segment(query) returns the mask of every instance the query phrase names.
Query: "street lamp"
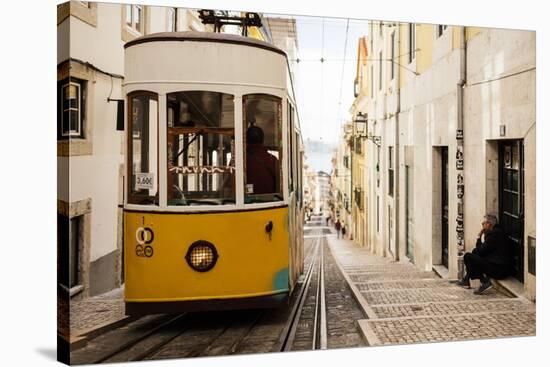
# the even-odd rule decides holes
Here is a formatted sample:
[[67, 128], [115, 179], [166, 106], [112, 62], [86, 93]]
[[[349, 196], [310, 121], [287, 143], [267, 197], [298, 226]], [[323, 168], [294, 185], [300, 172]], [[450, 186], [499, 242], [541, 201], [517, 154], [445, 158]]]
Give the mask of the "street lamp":
[[355, 129], [359, 137], [369, 139], [373, 141], [375, 145], [380, 146], [381, 144], [381, 136], [368, 135], [368, 118], [367, 114], [363, 114], [362, 112], [358, 112], [354, 120], [355, 125]]
[[368, 117], [367, 115], [362, 113], [363, 112], [358, 112], [358, 113], [355, 118], [354, 122], [355, 124], [355, 128], [356, 132], [359, 137], [367, 137], [368, 135], [367, 131], [368, 125], [367, 127], [368, 121]]

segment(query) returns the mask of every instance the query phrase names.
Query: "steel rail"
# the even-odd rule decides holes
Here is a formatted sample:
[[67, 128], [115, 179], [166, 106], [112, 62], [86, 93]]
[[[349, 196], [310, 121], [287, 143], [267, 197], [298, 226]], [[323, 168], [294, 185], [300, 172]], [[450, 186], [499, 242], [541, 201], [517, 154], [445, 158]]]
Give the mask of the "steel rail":
[[321, 244], [320, 265], [320, 279], [318, 287], [319, 287], [319, 306], [320, 312], [319, 327], [320, 331], [319, 338], [319, 349], [323, 350], [327, 349], [328, 339], [327, 325], [326, 304], [325, 291], [324, 268], [324, 243]]
[[291, 311], [290, 316], [281, 333], [277, 344], [273, 351], [289, 351], [291, 350], [302, 311], [311, 280], [315, 263], [316, 263], [316, 254], [320, 240], [318, 238], [315, 244], [310, 252], [312, 259], [305, 276], [303, 285]]
[[[152, 335], [157, 333], [161, 330], [169, 326], [187, 316], [187, 314], [180, 314], [170, 319], [159, 325], [139, 336], [133, 339], [110, 351], [104, 355], [89, 363], [94, 364], [102, 363], [125, 351], [129, 350], [131, 348]], [[163, 340], [139, 355], [139, 359], [132, 358], [131, 360], [139, 360], [143, 359], [156, 350], [184, 332], [187, 328], [183, 328], [177, 335], [173, 337], [167, 338], [169, 340]]]

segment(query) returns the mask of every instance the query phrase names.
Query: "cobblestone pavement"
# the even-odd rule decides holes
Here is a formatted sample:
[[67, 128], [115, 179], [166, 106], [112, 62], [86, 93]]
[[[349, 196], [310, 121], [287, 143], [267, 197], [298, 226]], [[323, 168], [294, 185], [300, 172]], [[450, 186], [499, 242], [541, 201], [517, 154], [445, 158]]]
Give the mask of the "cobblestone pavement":
[[335, 348], [356, 347], [365, 345], [356, 321], [364, 317], [360, 305], [356, 302], [350, 289], [344, 277], [339, 270], [335, 260], [327, 244], [326, 238], [321, 241], [325, 247], [324, 252], [325, 282], [325, 287], [327, 307], [328, 349]]
[[472, 339], [535, 335], [536, 314], [534, 304], [522, 298], [511, 298], [493, 289], [482, 295], [473, 295], [473, 289], [463, 289], [440, 278], [433, 272], [418, 271], [411, 263], [392, 262], [388, 259], [371, 254], [367, 249], [356, 246], [350, 241], [335, 238], [330, 235], [329, 245], [339, 265], [353, 285], [356, 295], [369, 318], [358, 321], [364, 337], [371, 346], [380, 345], [463, 340]]
[[70, 302], [70, 322], [71, 336], [78, 336], [95, 329], [121, 320], [127, 317], [124, 313], [124, 288], [121, 287], [101, 295], [92, 297], [82, 300]]

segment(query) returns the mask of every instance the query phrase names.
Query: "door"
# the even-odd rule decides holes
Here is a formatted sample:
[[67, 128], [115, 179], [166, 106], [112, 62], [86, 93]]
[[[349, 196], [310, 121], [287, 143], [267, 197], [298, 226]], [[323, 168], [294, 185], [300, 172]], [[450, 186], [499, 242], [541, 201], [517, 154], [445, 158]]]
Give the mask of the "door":
[[413, 184], [412, 169], [409, 165], [405, 166], [406, 196], [406, 208], [405, 212], [406, 216], [406, 254], [409, 259], [414, 263], [414, 257], [413, 236], [414, 234], [413, 229], [414, 225], [413, 214], [414, 193], [413, 188]]
[[448, 252], [449, 248], [448, 243], [449, 214], [448, 205], [449, 207], [448, 193], [449, 195], [448, 184], [448, 148], [444, 146], [441, 150], [441, 206], [442, 210], [441, 223], [442, 228], [441, 233], [442, 236], [441, 241], [441, 252], [442, 256], [441, 260], [441, 264], [448, 268]]
[[393, 236], [393, 226], [394, 228], [393, 221], [393, 214], [392, 209], [390, 205], [388, 205], [388, 231], [389, 247], [390, 251], [394, 258], [394, 259], [397, 258], [397, 254], [395, 246], [395, 242]]
[[524, 259], [524, 168], [523, 140], [508, 140], [499, 142], [499, 218], [501, 225], [512, 241], [514, 245], [514, 269], [513, 276], [523, 283]]

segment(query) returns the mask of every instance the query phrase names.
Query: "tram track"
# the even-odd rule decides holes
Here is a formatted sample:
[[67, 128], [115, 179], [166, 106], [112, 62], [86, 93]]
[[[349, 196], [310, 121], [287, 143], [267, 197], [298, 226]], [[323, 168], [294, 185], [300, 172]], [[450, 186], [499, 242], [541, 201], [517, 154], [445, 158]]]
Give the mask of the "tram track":
[[[299, 349], [327, 349], [327, 330], [326, 303], [324, 281], [323, 240], [320, 236], [312, 247], [309, 266], [304, 278], [303, 285], [291, 311], [288, 321], [282, 331], [277, 345], [274, 351], [287, 351]], [[313, 315], [310, 314], [313, 309]]]
[[[119, 357], [145, 341], [156, 335], [162, 335], [162, 332], [165, 331], [178, 322], [184, 320], [189, 314], [180, 314], [172, 318], [157, 326], [130, 340], [102, 355], [91, 362], [93, 364], [108, 362], [114, 362], [121, 361]], [[138, 361], [146, 358], [157, 350], [185, 332], [188, 328], [184, 327], [176, 331], [175, 335], [169, 335], [154, 343], [138, 354], [122, 360], [129, 361]]]

